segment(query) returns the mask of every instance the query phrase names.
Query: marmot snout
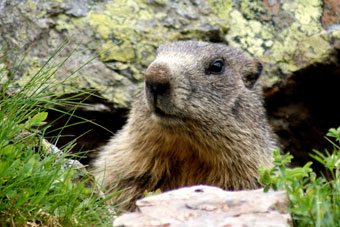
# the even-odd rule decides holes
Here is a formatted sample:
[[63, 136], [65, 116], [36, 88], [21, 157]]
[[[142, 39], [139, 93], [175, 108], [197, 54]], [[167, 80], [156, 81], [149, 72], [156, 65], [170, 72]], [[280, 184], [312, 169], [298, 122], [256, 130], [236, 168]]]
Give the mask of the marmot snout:
[[160, 189], [164, 191], [187, 185], [202, 184], [215, 185], [227, 189], [250, 189], [260, 187], [258, 166], [271, 167], [271, 152], [277, 148], [276, 140], [266, 119], [262, 101], [261, 85], [258, 80], [262, 70], [262, 65], [255, 59], [244, 54], [239, 50], [220, 44], [191, 41], [183, 41], [162, 45], [158, 50], [156, 58], [150, 65], [145, 74], [144, 88], [132, 106], [128, 121], [122, 130], [103, 148], [94, 164], [94, 173], [98, 181], [107, 187], [118, 185], [114, 190], [123, 190], [116, 199], [128, 208], [134, 208], [133, 202], [145, 192]]
[[170, 73], [168, 67], [163, 63], [164, 64], [158, 63], [154, 63], [148, 67], [147, 71], [145, 75], [145, 92], [148, 106], [151, 111], [160, 112], [165, 108], [163, 107], [162, 106], [162, 101], [166, 101], [169, 97], [169, 93], [171, 92], [170, 85]]

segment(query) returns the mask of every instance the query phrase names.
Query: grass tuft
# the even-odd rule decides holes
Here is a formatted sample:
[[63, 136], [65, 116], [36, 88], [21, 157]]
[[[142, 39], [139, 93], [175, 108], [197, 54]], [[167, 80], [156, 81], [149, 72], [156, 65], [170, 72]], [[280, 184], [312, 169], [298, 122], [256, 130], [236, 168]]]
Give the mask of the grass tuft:
[[[11, 69], [5, 69], [5, 63], [0, 62], [0, 79], [1, 83], [0, 88], [0, 226], [96, 226], [111, 225], [113, 214], [109, 211], [113, 208], [102, 201], [95, 187], [91, 182], [92, 178], [75, 166], [69, 164], [68, 160], [73, 157], [68, 151], [74, 144], [69, 144], [63, 148], [63, 152], [52, 152], [44, 146], [45, 131], [50, 126], [45, 121], [48, 115], [47, 110], [52, 109], [59, 105], [77, 106], [81, 104], [70, 101], [73, 97], [61, 98], [50, 92], [58, 84], [51, 79], [57, 70], [65, 63], [66, 59], [60, 63], [54, 63], [55, 58], [63, 49], [67, 43], [64, 43], [58, 48], [35, 75], [20, 89], [16, 88], [13, 74], [21, 67], [22, 60]], [[71, 117], [73, 113], [63, 112]], [[74, 96], [83, 96], [79, 94]]]

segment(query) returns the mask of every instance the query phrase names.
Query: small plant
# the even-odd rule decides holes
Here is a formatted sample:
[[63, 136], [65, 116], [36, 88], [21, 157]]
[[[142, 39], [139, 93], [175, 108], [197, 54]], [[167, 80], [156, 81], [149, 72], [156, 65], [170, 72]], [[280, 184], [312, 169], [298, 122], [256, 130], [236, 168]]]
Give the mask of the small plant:
[[[274, 151], [274, 162], [275, 166], [271, 169], [260, 169], [262, 176], [260, 180], [265, 186], [264, 190], [267, 191], [271, 188], [275, 190], [281, 189], [286, 191], [290, 201], [290, 210], [297, 226], [340, 226], [340, 178], [339, 174], [340, 160], [340, 146], [329, 140], [334, 146], [332, 154], [327, 151], [323, 154], [315, 150], [315, 154], [311, 155], [314, 159], [322, 164], [330, 174], [330, 177], [327, 178], [323, 175], [319, 177], [311, 168], [312, 162], [309, 162], [302, 167], [292, 168], [286, 167], [294, 156], [288, 154], [281, 156], [279, 151]], [[336, 141], [340, 143], [340, 127], [337, 129], [330, 129], [327, 136], [332, 138]]]
[[158, 195], [162, 193], [161, 189], [157, 189], [157, 190], [150, 192], [146, 190], [144, 192], [144, 197], [146, 197], [154, 195]]

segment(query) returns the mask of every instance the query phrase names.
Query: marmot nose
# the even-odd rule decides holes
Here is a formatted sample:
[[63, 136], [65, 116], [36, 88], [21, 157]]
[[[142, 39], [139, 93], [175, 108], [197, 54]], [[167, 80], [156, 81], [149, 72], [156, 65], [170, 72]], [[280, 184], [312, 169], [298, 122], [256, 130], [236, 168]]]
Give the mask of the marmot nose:
[[152, 96], [156, 96], [161, 95], [165, 93], [169, 90], [170, 86], [169, 76], [169, 71], [168, 67], [164, 64], [160, 63], [154, 63], [149, 66], [149, 67], [146, 72], [145, 77], [145, 88], [149, 94], [150, 93]]
[[169, 88], [169, 83], [150, 82], [146, 81], [145, 83], [146, 85], [146, 89], [148, 89], [148, 93], [149, 92], [154, 95], [161, 95], [166, 92]]

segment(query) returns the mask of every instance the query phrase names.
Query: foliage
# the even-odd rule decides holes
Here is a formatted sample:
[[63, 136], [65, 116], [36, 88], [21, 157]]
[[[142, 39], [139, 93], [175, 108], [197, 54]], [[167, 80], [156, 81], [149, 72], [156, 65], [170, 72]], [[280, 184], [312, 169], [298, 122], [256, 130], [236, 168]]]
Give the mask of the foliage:
[[153, 195], [157, 195], [162, 193], [161, 189], [158, 188], [157, 190], [150, 192], [146, 190], [144, 192], [144, 197], [152, 196]]
[[[47, 110], [54, 109], [58, 105], [78, 105], [78, 103], [72, 103], [70, 98], [63, 98], [57, 97], [49, 92], [50, 88], [55, 85], [51, 79], [56, 71], [64, 62], [57, 64], [52, 64], [53, 60], [62, 50], [62, 45], [35, 75], [34, 74], [24, 87], [18, 88], [12, 79], [20, 65], [15, 66], [6, 72], [0, 68], [0, 81], [3, 81], [0, 85], [0, 226], [91, 226], [110, 225], [113, 215], [109, 212], [110, 208], [99, 195], [90, 183], [91, 178], [85, 173], [79, 178], [81, 170], [65, 165], [72, 155], [66, 152], [74, 145], [72, 143], [64, 147], [64, 152], [54, 153], [43, 147], [46, 128], [50, 126], [45, 121], [48, 115]], [[72, 113], [65, 113], [72, 117]], [[0, 61], [4, 57], [0, 55]]]
[[[325, 168], [330, 177], [325, 177], [325, 175], [318, 176], [311, 168], [312, 162], [309, 162], [302, 167], [292, 168], [287, 167], [293, 157], [292, 155], [288, 154], [281, 156], [279, 151], [274, 151], [274, 162], [275, 166], [271, 169], [261, 169], [262, 178], [259, 180], [265, 184], [265, 192], [271, 188], [275, 190], [282, 189], [287, 192], [290, 202], [290, 208], [295, 222], [297, 226], [340, 226], [340, 178], [339, 174], [340, 160], [340, 147], [328, 139], [334, 146], [332, 154], [327, 151], [323, 154], [318, 151], [314, 150], [315, 154], [311, 155], [314, 159], [322, 164]], [[330, 129], [327, 136], [340, 143], [340, 127], [337, 129]]]

